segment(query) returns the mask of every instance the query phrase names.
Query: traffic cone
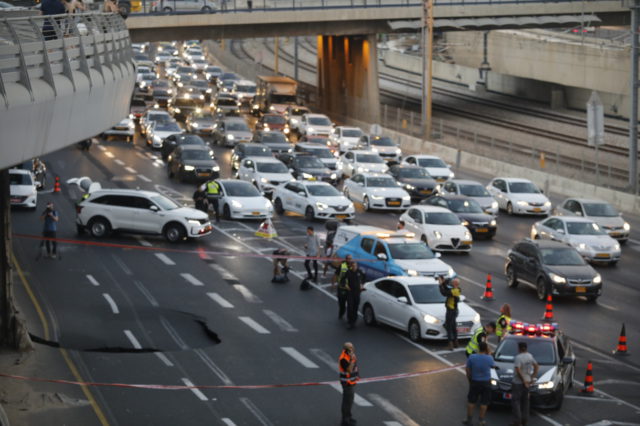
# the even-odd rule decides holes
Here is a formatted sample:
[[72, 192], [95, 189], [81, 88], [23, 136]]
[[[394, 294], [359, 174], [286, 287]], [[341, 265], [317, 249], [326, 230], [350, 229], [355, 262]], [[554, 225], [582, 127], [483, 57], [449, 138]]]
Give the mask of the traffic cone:
[[585, 394], [590, 395], [594, 393], [594, 389], [592, 371], [593, 367], [592, 366], [592, 362], [588, 361], [586, 374], [584, 384], [584, 388], [580, 390], [580, 392]]
[[614, 355], [624, 356], [628, 356], [627, 349], [627, 343], [625, 325], [623, 322], [622, 326], [617, 347], [615, 351], [613, 351]]
[[491, 273], [487, 274], [487, 278], [485, 291], [482, 297], [483, 300], [488, 301], [493, 301], [494, 299], [492, 288]]
[[55, 179], [54, 187], [53, 191], [54, 193], [58, 193], [61, 192], [60, 180], [59, 176], [56, 176]]
[[551, 294], [547, 294], [547, 299], [544, 316], [542, 317], [543, 321], [547, 322], [551, 322], [554, 320], [553, 313], [552, 297]]
[[277, 237], [277, 234], [275, 229], [270, 219], [269, 218], [264, 221], [263, 221], [259, 227], [259, 228], [255, 233], [256, 236], [258, 236], [266, 238], [273, 238]]

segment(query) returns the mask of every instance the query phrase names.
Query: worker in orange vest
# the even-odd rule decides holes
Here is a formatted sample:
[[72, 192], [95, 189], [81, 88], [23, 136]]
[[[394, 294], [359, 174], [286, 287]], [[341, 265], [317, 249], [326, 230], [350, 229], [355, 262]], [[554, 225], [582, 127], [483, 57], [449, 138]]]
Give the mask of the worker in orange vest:
[[343, 395], [341, 409], [342, 419], [341, 426], [353, 426], [356, 422], [351, 415], [351, 411], [355, 394], [355, 386], [359, 378], [359, 370], [353, 344], [350, 342], [343, 343], [343, 350], [339, 358], [339, 365], [340, 379], [343, 391]]

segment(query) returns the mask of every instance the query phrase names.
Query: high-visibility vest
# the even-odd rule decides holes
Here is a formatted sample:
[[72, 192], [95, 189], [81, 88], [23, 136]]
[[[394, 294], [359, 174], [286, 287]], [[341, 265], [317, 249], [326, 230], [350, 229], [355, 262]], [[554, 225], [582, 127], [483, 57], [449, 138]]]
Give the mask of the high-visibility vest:
[[213, 181], [209, 181], [206, 186], [208, 195], [218, 195], [219, 193], [219, 186], [217, 182]]
[[349, 364], [351, 361], [351, 356], [345, 351], [343, 351], [340, 356], [338, 361], [340, 374], [340, 381], [345, 384], [350, 385], [355, 385], [359, 378], [359, 371], [357, 365], [357, 361], [353, 367], [351, 373], [348, 373], [346, 369], [344, 369], [341, 362], [344, 358]]
[[349, 290], [348, 283], [343, 286], [342, 284], [342, 280], [349, 268], [348, 262], [344, 261], [343, 261], [340, 266], [338, 276], [338, 288], [344, 290]]
[[[501, 314], [498, 318], [497, 322], [496, 323], [496, 335], [500, 338], [510, 332], [511, 328], [510, 322], [511, 318], [504, 314]], [[503, 329], [501, 322], [504, 319], [506, 322], [506, 327]]]
[[484, 328], [483, 326], [476, 329], [476, 330], [466, 346], [466, 353], [470, 355], [474, 353], [478, 353], [479, 351], [479, 343], [478, 339], [481, 333], [486, 333]]

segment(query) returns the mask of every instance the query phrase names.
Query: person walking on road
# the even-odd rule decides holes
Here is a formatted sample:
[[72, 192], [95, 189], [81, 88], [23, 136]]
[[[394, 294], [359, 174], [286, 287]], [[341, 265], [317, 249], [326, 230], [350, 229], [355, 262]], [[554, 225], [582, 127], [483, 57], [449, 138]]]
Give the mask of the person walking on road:
[[200, 185], [193, 194], [193, 199], [195, 203], [195, 208], [204, 212], [207, 213], [208, 209], [208, 205], [206, 189], [206, 185]]
[[340, 379], [343, 391], [341, 410], [342, 419], [341, 426], [354, 426], [356, 422], [352, 415], [352, 408], [355, 395], [355, 388], [356, 384], [359, 379], [359, 370], [353, 344], [350, 342], [343, 343], [343, 350], [339, 358], [339, 365]]
[[334, 275], [331, 282], [338, 284], [337, 293], [338, 306], [339, 308], [338, 319], [342, 319], [347, 309], [348, 286], [346, 284], [342, 279], [348, 270], [349, 269], [349, 265], [352, 261], [352, 257], [350, 254], [345, 257], [345, 260], [338, 264]]
[[220, 185], [214, 180], [209, 180], [211, 181], [206, 182], [206, 191], [207, 197], [209, 204], [212, 208], [215, 215], [216, 223], [220, 223], [219, 212]]
[[44, 238], [48, 238], [41, 243], [46, 245], [47, 257], [56, 258], [57, 254], [57, 244], [55, 240], [57, 229], [57, 223], [59, 220], [58, 214], [54, 207], [54, 202], [48, 202], [45, 210], [41, 216], [41, 220], [44, 221], [43, 233], [42, 234]]
[[[313, 279], [316, 283], [318, 279], [318, 263], [317, 259], [312, 259], [310, 258], [318, 257], [320, 252], [320, 243], [318, 238], [314, 231], [314, 227], [310, 226], [307, 229], [307, 235], [305, 245], [305, 252], [306, 258], [304, 263], [307, 273], [307, 279], [309, 280]], [[311, 270], [311, 264], [313, 261], [314, 275], [312, 275]]]
[[357, 314], [360, 301], [360, 294], [363, 288], [364, 275], [361, 270], [359, 270], [356, 262], [352, 261], [349, 265], [349, 268], [343, 276], [341, 280], [341, 284], [347, 291], [346, 301], [347, 303], [347, 316], [348, 324], [347, 328], [351, 329], [354, 328], [357, 320]]
[[495, 366], [495, 362], [493, 358], [489, 353], [487, 342], [479, 342], [479, 352], [469, 356], [466, 365], [466, 375], [469, 382], [469, 390], [467, 398], [467, 414], [466, 418], [462, 423], [466, 425], [472, 425], [474, 420], [472, 420], [476, 404], [480, 403], [479, 418], [479, 426], [485, 426], [485, 416], [491, 397], [491, 387], [490, 383], [491, 377], [491, 368]]
[[518, 352], [514, 360], [514, 375], [512, 381], [512, 387], [511, 391], [512, 397], [511, 401], [514, 421], [511, 425], [516, 426], [522, 426], [527, 425], [529, 414], [529, 393], [530, 387], [535, 381], [538, 373], [539, 367], [532, 354], [527, 351], [527, 342], [518, 342]]
[[489, 335], [495, 333], [496, 324], [493, 322], [489, 322], [489, 323], [476, 329], [476, 330], [469, 341], [466, 347], [466, 354], [467, 358], [474, 353], [478, 353], [479, 349], [479, 342], [485, 342], [486, 344]]
[[445, 318], [445, 329], [447, 333], [447, 337], [449, 350], [453, 350], [454, 348], [458, 348], [457, 327], [458, 305], [461, 294], [460, 283], [457, 277], [450, 281], [441, 276], [437, 279], [439, 280], [440, 290], [441, 294], [446, 297], [445, 302], [445, 307], [446, 311]]
[[511, 313], [511, 309], [509, 304], [506, 303], [502, 305], [500, 311], [500, 315], [496, 322], [496, 336], [501, 340], [510, 332], [511, 328], [510, 324], [512, 315]]
[[[289, 270], [290, 270], [287, 263], [289, 254], [288, 250], [281, 248], [273, 251], [272, 255], [276, 255], [273, 258], [273, 277], [271, 281], [273, 283], [284, 283], [289, 281], [288, 274]], [[278, 257], [283, 256], [285, 257]]]

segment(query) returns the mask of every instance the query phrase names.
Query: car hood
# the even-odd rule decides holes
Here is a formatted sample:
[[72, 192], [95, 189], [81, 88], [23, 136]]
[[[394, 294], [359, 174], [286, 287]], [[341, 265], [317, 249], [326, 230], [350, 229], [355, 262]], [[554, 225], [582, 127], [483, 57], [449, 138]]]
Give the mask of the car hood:
[[394, 259], [395, 264], [399, 266], [405, 270], [414, 270], [420, 273], [427, 273], [431, 274], [434, 273], [447, 275], [450, 268], [449, 266], [441, 260], [437, 258], [432, 259], [406, 259], [402, 260], [398, 259]]
[[215, 124], [213, 121], [205, 119], [198, 119], [194, 120], [195, 123], [199, 123], [197, 124], [200, 125], [207, 127], [213, 126]]
[[[514, 373], [515, 373], [514, 368], [513, 361], [508, 362], [504, 361], [495, 361], [495, 365], [499, 368], [491, 372], [493, 378], [498, 378], [501, 382], [505, 382], [509, 383], [512, 381]], [[556, 367], [553, 365], [539, 365], [538, 375], [537, 378], [540, 378]]]
[[509, 193], [508, 196], [510, 200], [514, 201], [518, 201], [522, 200], [527, 202], [540, 203], [544, 203], [548, 201], [547, 197], [543, 194], [529, 193]]
[[478, 202], [483, 209], [486, 209], [491, 208], [492, 203], [496, 201], [495, 200], [494, 198], [490, 196], [486, 196], [488, 197], [468, 197], [473, 199]]
[[372, 151], [375, 152], [389, 154], [395, 154], [398, 147], [396, 146], [376, 146], [371, 148]]
[[335, 166], [337, 162], [337, 159], [335, 158], [319, 158], [322, 163], [326, 165], [333, 166]]
[[494, 219], [494, 216], [488, 214], [480, 213], [455, 213], [460, 219], [465, 220], [472, 223], [480, 223], [489, 222]]
[[378, 188], [372, 187], [367, 187], [367, 193], [387, 197], [396, 197], [401, 198], [408, 195], [406, 191], [399, 187], [395, 188], [391, 187]]
[[280, 114], [283, 114], [290, 105], [288, 104], [271, 104], [270, 107], [273, 107], [273, 111]]
[[269, 181], [276, 181], [280, 182], [289, 181], [293, 179], [293, 177], [289, 172], [283, 173], [267, 173], [257, 172], [256, 174], [258, 177], [267, 179]]
[[599, 248], [607, 250], [618, 244], [613, 238], [608, 235], [569, 235], [569, 241], [573, 244], [578, 244], [583, 243], [590, 247]]
[[612, 217], [586, 216], [595, 222], [602, 227], [606, 226], [609, 227], [622, 227], [625, 221], [621, 216]]
[[175, 134], [179, 134], [182, 132], [178, 131], [153, 131], [153, 136], [156, 136], [162, 139], [164, 139], [171, 135]]
[[184, 160], [184, 164], [202, 168], [205, 167], [211, 168], [217, 165], [217, 163], [213, 160]]
[[398, 181], [404, 184], [408, 184], [420, 188], [434, 188], [437, 184], [434, 179], [424, 178], [399, 178]]
[[450, 174], [450, 169], [445, 167], [426, 167], [427, 172], [431, 175], [434, 176], [445, 176], [448, 178]]
[[590, 280], [597, 275], [595, 270], [589, 265], [544, 265], [548, 272], [552, 272], [563, 277], [571, 279], [586, 279]]
[[301, 168], [300, 167], [299, 172], [304, 173], [306, 173], [314, 175], [329, 175], [333, 172], [327, 168]]
[[252, 132], [231, 130], [226, 132], [227, 135], [233, 135], [235, 138], [244, 139], [248, 140], [252, 138]]
[[260, 142], [271, 149], [278, 150], [278, 151], [283, 150], [288, 150], [293, 148], [293, 145], [289, 143], [285, 142]]
[[348, 206], [352, 204], [346, 197], [341, 195], [339, 196], [321, 196], [323, 197], [318, 196], [311, 198], [317, 202], [321, 202], [333, 206]]
[[[428, 314], [436, 317], [444, 322], [446, 313], [446, 309], [443, 302], [439, 302], [437, 303], [421, 304], [417, 303], [416, 306], [423, 314]], [[458, 305], [458, 316], [457, 321], [460, 322], [473, 321], [473, 320], [477, 313], [476, 311], [464, 302], [460, 302]]]
[[444, 238], [454, 238], [465, 239], [465, 233], [468, 232], [467, 228], [461, 224], [459, 225], [429, 225], [429, 228], [425, 227], [429, 233], [436, 231], [440, 232]]
[[268, 200], [261, 196], [251, 197], [234, 197], [226, 196], [225, 199], [230, 202], [233, 200], [238, 202], [243, 206], [240, 208], [245, 209], [262, 210], [269, 207], [267, 205]]
[[342, 142], [350, 144], [356, 144], [358, 143], [360, 138], [358, 137], [344, 137], [344, 136], [339, 139], [342, 141]]
[[175, 209], [166, 212], [174, 216], [178, 216], [190, 219], [195, 219], [199, 220], [206, 219], [208, 220], [209, 218], [208, 214], [196, 209], [188, 207], [182, 207]]

